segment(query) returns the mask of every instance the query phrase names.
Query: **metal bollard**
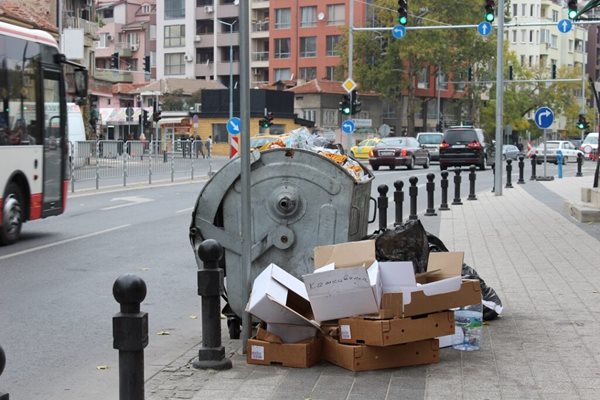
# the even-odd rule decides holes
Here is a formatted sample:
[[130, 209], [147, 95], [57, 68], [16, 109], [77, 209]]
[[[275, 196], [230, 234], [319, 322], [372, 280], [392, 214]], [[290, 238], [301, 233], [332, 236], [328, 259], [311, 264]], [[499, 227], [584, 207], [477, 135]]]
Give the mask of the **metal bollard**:
[[524, 158], [523, 156], [519, 156], [519, 161], [518, 165], [519, 171], [519, 178], [517, 184], [525, 184], [524, 177]]
[[563, 163], [564, 157], [561, 151], [559, 149], [557, 152], [557, 174], [559, 179], [562, 179], [563, 177]]
[[461, 171], [459, 167], [456, 167], [454, 171], [455, 172], [454, 183], [455, 186], [454, 197], [452, 204], [453, 205], [461, 205], [463, 204], [460, 197], [461, 176], [460, 175]]
[[511, 178], [512, 172], [512, 160], [508, 159], [507, 161], [506, 159], [506, 176], [507, 174], [505, 188], [513, 188], [512, 181], [512, 176]]
[[417, 186], [418, 178], [414, 176], [409, 178], [410, 186], [409, 190], [410, 204], [410, 209], [409, 220], [414, 220], [418, 219], [417, 212], [417, 204], [418, 188]]
[[379, 230], [385, 230], [387, 227], [387, 219], [388, 199], [387, 194], [389, 189], [387, 185], [383, 184], [378, 186], [377, 190], [379, 194], [377, 201], [377, 205], [379, 212]]
[[530, 179], [531, 180], [536, 180], [536, 174], [537, 158], [536, 154], [533, 154], [531, 157], [531, 161], [532, 173]]
[[428, 183], [426, 183], [427, 199], [427, 207], [426, 211], [424, 215], [427, 216], [434, 216], [438, 214], [435, 212], [434, 203], [434, 197], [435, 185], [434, 180], [435, 176], [432, 172], [426, 175]]
[[118, 277], [113, 286], [113, 296], [120, 305], [120, 312], [113, 316], [113, 348], [119, 350], [119, 400], [144, 400], [144, 349], [148, 344], [148, 314], [140, 311], [140, 304], [145, 298], [147, 291], [145, 282], [140, 278], [132, 274], [126, 274]]
[[470, 171], [469, 176], [470, 185], [469, 188], [469, 194], [467, 200], [477, 200], [477, 198], [475, 192], [476, 173], [476, 169], [475, 165], [471, 165], [469, 168]]
[[222, 370], [232, 368], [232, 363], [230, 359], [225, 357], [225, 350], [221, 342], [221, 329], [220, 308], [221, 296], [224, 292], [224, 271], [218, 266], [219, 261], [223, 256], [223, 248], [215, 239], [207, 239], [202, 242], [198, 248], [197, 252], [199, 257], [203, 263], [203, 268], [199, 268], [197, 275], [198, 283], [198, 293], [202, 298], [202, 345], [199, 351], [198, 360], [193, 362], [193, 366], [198, 369], [209, 369]]
[[[5, 354], [2, 347], [0, 345], [0, 375], [2, 375], [6, 362]], [[0, 392], [0, 400], [9, 400], [9, 394]]]
[[493, 176], [492, 187], [491, 192], [494, 193], [495, 191], [495, 172], [496, 174], [495, 168], [495, 164], [493, 164], [492, 167]]
[[403, 207], [404, 195], [403, 188], [404, 184], [402, 180], [398, 180], [394, 182], [395, 192], [394, 190], [395, 213], [395, 220], [394, 225], [397, 226], [402, 224], [403, 218]]
[[583, 158], [583, 154], [582, 153], [578, 153], [577, 160], [577, 171], [575, 176], [577, 177], [581, 177], [583, 176], [582, 171]]
[[448, 188], [449, 184], [448, 177], [448, 171], [442, 171], [441, 174], [442, 177], [441, 182], [441, 203], [439, 209], [441, 211], [445, 211], [450, 209], [448, 205]]

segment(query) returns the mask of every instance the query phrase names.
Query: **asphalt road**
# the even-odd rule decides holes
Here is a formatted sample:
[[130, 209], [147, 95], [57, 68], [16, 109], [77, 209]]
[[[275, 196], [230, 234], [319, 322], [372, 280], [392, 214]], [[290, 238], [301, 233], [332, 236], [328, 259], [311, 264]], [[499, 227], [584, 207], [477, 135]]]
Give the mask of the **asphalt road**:
[[[75, 400], [101, 400], [118, 398], [118, 352], [112, 348], [112, 316], [120, 309], [112, 295], [112, 287], [116, 278], [124, 273], [136, 273], [144, 279], [148, 288], [148, 294], [142, 305], [142, 310], [148, 312], [150, 343], [145, 352], [146, 378], [191, 348], [197, 347], [201, 339], [200, 304], [196, 286], [196, 266], [187, 234], [192, 209], [203, 182], [198, 180], [194, 182], [95, 193], [70, 195], [67, 212], [61, 216], [27, 223], [24, 227], [22, 240], [14, 245], [0, 248], [0, 343], [7, 354], [7, 366], [0, 380], [0, 389], [9, 393], [14, 399]], [[372, 186], [372, 197], [378, 196], [377, 187], [383, 183], [389, 186], [390, 211], [387, 222], [393, 223], [393, 182], [399, 179], [405, 182], [404, 219], [408, 217], [408, 177], [417, 176], [419, 190], [418, 213], [426, 209], [425, 178], [428, 173], [435, 173], [436, 191], [435, 208], [439, 208], [439, 165], [433, 164], [430, 169], [417, 168], [413, 170], [377, 171]], [[477, 171], [476, 192], [492, 189], [493, 173], [489, 170]], [[461, 196], [464, 202], [468, 194], [468, 177], [463, 171]], [[565, 167], [565, 175], [575, 173], [575, 165]], [[453, 197], [454, 184], [451, 180], [448, 196], [449, 203]], [[547, 172], [555, 174], [556, 166], [550, 165]], [[377, 228], [377, 222], [369, 226], [369, 233]], [[525, 179], [531, 175], [526, 166]], [[513, 177], [514, 185], [518, 176], [515, 170]]]

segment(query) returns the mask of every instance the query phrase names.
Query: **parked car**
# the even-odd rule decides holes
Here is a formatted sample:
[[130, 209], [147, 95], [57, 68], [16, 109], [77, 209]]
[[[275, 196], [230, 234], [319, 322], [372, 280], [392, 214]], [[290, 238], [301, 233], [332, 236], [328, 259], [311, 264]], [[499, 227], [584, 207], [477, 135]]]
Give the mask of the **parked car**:
[[384, 165], [393, 170], [398, 166], [404, 165], [409, 169], [413, 169], [415, 165], [420, 165], [428, 169], [430, 164], [430, 159], [428, 150], [421, 147], [418, 141], [413, 137], [390, 137], [381, 139], [373, 148], [369, 156], [369, 163], [373, 170], [378, 170], [380, 166]]
[[[557, 164], [557, 152], [560, 150], [563, 156], [563, 164], [570, 162], [576, 162], [579, 153], [583, 155], [582, 151], [576, 149], [574, 145], [569, 141], [564, 141], [552, 140], [550, 141], [546, 141], [546, 161]], [[541, 143], [535, 150], [537, 164], [540, 164], [544, 162], [544, 143]]]
[[461, 126], [459, 127], [452, 127], [446, 130], [439, 146], [439, 151], [440, 169], [445, 170], [450, 166], [467, 166], [474, 165], [478, 166], [480, 170], [485, 170], [488, 160], [488, 147], [483, 130], [469, 126]]
[[585, 158], [594, 158], [598, 153], [598, 142], [599, 132], [590, 132], [586, 137], [579, 148], [584, 154]]
[[371, 149], [382, 139], [376, 138], [370, 138], [362, 141], [357, 144], [359, 145], [352, 146], [350, 150], [351, 154], [354, 158], [361, 159], [368, 159]]
[[431, 161], [439, 161], [439, 145], [441, 142], [443, 137], [443, 133], [439, 132], [419, 132], [416, 138], [420, 145], [425, 148], [429, 151]]
[[503, 145], [502, 153], [502, 157], [504, 161], [509, 159], [513, 160], [517, 160], [519, 156], [521, 153], [519, 149], [514, 145]]

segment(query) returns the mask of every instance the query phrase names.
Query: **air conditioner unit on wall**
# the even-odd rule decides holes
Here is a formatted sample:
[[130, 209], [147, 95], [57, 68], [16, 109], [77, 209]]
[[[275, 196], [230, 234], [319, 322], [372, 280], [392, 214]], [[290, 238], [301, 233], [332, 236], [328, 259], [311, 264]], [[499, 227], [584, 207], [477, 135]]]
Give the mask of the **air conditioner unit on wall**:
[[252, 72], [254, 76], [256, 76], [260, 75], [260, 70], [257, 68], [252, 68]]
[[193, 61], [193, 57], [190, 55], [186, 54], [185, 56], [184, 54], [184, 60], [187, 62], [191, 62]]
[[195, 42], [200, 42], [202, 41], [202, 37], [199, 35], [195, 35]]
[[213, 6], [209, 5], [208, 5], [204, 7], [204, 11], [207, 13], [213, 13]]
[[137, 43], [132, 43], [130, 46], [131, 50], [133, 51], [137, 51], [139, 48], [139, 44]]

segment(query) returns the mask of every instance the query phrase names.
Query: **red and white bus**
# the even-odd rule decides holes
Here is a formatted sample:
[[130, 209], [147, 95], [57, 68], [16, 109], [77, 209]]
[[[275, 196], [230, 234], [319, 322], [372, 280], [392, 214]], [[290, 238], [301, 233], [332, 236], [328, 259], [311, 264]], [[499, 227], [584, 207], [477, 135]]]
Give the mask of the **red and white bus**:
[[87, 71], [79, 65], [69, 62], [59, 52], [56, 40], [48, 32], [28, 29], [0, 22], [0, 121], [0, 244], [11, 244], [18, 240], [24, 221], [58, 215], [64, 212], [66, 204], [68, 176], [68, 153], [66, 71], [72, 74], [75, 96], [85, 97], [87, 93]]

